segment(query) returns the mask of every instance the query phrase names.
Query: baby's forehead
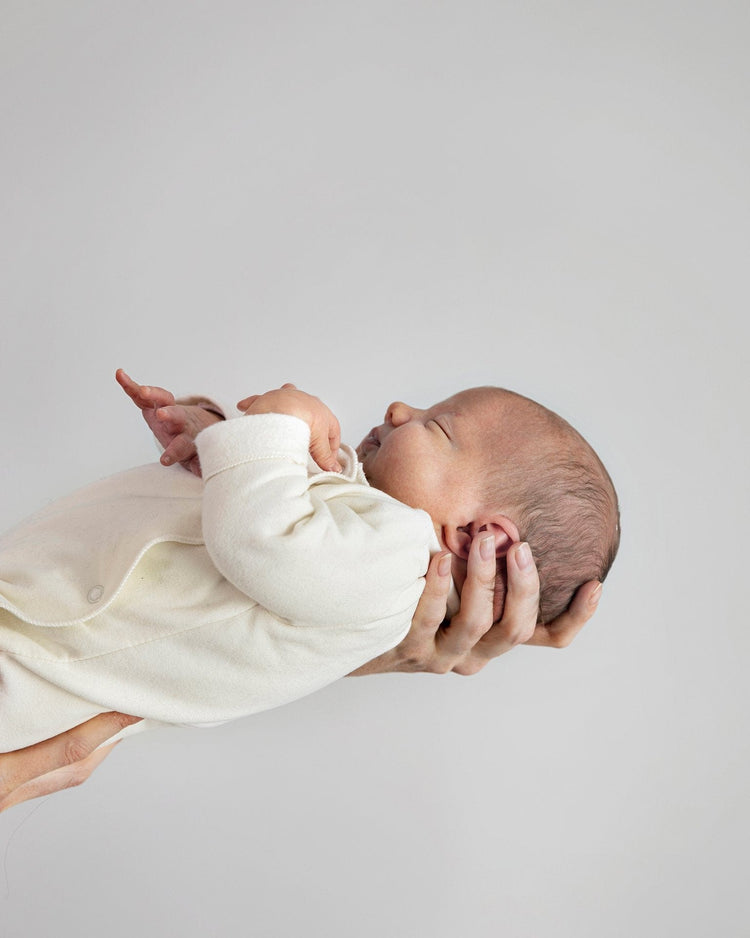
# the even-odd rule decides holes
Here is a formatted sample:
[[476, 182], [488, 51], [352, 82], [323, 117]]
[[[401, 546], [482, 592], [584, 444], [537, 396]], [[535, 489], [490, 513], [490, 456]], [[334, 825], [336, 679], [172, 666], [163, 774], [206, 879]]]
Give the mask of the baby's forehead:
[[515, 392], [496, 387], [487, 386], [462, 390], [436, 405], [437, 409], [460, 416], [461, 421], [483, 433], [496, 433], [507, 443], [512, 442], [516, 445], [533, 440], [538, 444], [544, 441], [549, 444], [567, 439], [572, 429], [561, 418], [538, 403]]
[[491, 413], [496, 414], [512, 405], [513, 395], [499, 388], [489, 387], [476, 387], [462, 390], [437, 403], [434, 407], [452, 409], [457, 413], [480, 414]]

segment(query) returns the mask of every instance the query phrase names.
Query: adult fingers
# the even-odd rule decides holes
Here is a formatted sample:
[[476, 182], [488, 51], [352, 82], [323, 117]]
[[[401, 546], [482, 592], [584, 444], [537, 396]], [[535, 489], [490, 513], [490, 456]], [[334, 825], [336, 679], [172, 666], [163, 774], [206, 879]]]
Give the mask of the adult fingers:
[[451, 582], [451, 556], [448, 552], [432, 556], [425, 578], [425, 586], [414, 613], [409, 631], [398, 646], [371, 660], [352, 672], [353, 676], [379, 673], [429, 671], [438, 670], [436, 663], [436, 634], [440, 632], [447, 610], [447, 603]]
[[494, 589], [496, 572], [495, 543], [492, 535], [473, 538], [469, 553], [466, 578], [462, 588], [459, 612], [451, 618], [450, 625], [438, 635], [437, 641], [440, 654], [454, 662], [465, 658], [491, 626], [493, 621]]
[[527, 544], [519, 543], [513, 545], [506, 555], [506, 565], [508, 581], [506, 598], [502, 617], [481, 639], [472, 651], [472, 658], [475, 665], [505, 653], [520, 643], [525, 642], [533, 635], [538, 618], [539, 600], [539, 577], [531, 552]]
[[435, 555], [431, 558], [425, 578], [425, 586], [415, 611], [412, 621], [412, 628], [423, 638], [429, 637], [432, 641], [446, 618], [447, 612], [447, 604], [451, 583], [452, 554], [448, 552], [443, 552]]
[[0, 754], [0, 802], [18, 787], [55, 770], [84, 760], [100, 745], [125, 727], [140, 721], [141, 718], [120, 713], [108, 712], [99, 715], [79, 726], [44, 741], [14, 752]]
[[593, 615], [596, 610], [601, 596], [602, 586], [600, 582], [593, 580], [582, 585], [577, 591], [568, 610], [549, 623], [543, 624], [538, 624], [532, 636], [526, 640], [526, 644], [540, 646], [560, 648], [567, 647], [586, 623]]
[[430, 665], [436, 657], [436, 639], [447, 613], [447, 603], [451, 582], [451, 553], [443, 553], [432, 556], [425, 578], [425, 586], [414, 613], [409, 631], [397, 648], [400, 670], [417, 671], [431, 670]]
[[103, 746], [81, 761], [59, 768], [40, 777], [31, 780], [21, 785], [5, 797], [0, 799], [0, 812], [17, 804], [82, 784], [119, 742], [107, 746]]

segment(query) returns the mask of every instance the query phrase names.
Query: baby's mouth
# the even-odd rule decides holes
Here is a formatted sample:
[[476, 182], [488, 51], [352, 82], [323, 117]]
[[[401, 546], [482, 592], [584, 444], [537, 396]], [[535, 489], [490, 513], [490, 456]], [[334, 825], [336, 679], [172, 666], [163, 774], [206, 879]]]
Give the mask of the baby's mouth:
[[366, 449], [379, 448], [380, 442], [377, 432], [377, 428], [372, 428], [365, 440], [364, 438], [357, 448], [357, 455], [362, 456]]

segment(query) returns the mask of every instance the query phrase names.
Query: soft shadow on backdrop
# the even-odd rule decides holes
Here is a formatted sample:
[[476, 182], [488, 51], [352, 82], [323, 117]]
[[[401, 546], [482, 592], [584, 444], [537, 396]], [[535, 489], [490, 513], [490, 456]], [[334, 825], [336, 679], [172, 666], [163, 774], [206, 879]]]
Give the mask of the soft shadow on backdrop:
[[155, 456], [148, 435], [112, 379], [120, 364], [144, 382], [239, 397], [291, 380], [320, 396], [340, 415], [346, 440], [358, 440], [395, 397], [422, 405], [464, 386], [495, 382], [531, 395], [573, 421], [601, 452], [621, 493], [624, 538], [598, 614], [569, 651], [519, 649], [473, 679], [389, 676], [344, 681], [294, 705], [212, 731], [168, 731], [125, 742], [86, 786], [0, 817], [0, 932], [4, 937], [247, 934], [267, 936], [504, 936], [515, 938], [745, 934], [744, 847], [748, 837], [747, 631], [739, 613], [748, 518], [747, 388], [748, 126], [748, 11], [738, 2], [647, 3], [333, 2], [5, 2], [0, 13], [3, 366], [3, 526], [77, 485]]

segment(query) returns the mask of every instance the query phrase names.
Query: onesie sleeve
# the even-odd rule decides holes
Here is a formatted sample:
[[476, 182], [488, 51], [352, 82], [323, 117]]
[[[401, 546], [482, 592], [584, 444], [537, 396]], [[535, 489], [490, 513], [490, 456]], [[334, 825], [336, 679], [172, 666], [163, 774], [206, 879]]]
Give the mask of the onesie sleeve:
[[326, 472], [311, 476], [308, 471], [309, 430], [304, 421], [288, 415], [260, 414], [216, 424], [200, 433], [197, 439], [205, 486], [203, 500], [203, 536], [212, 561], [227, 580], [274, 614], [299, 624], [361, 626], [409, 611], [409, 620], [423, 587], [434, 531], [428, 514], [410, 508], [365, 484]]

